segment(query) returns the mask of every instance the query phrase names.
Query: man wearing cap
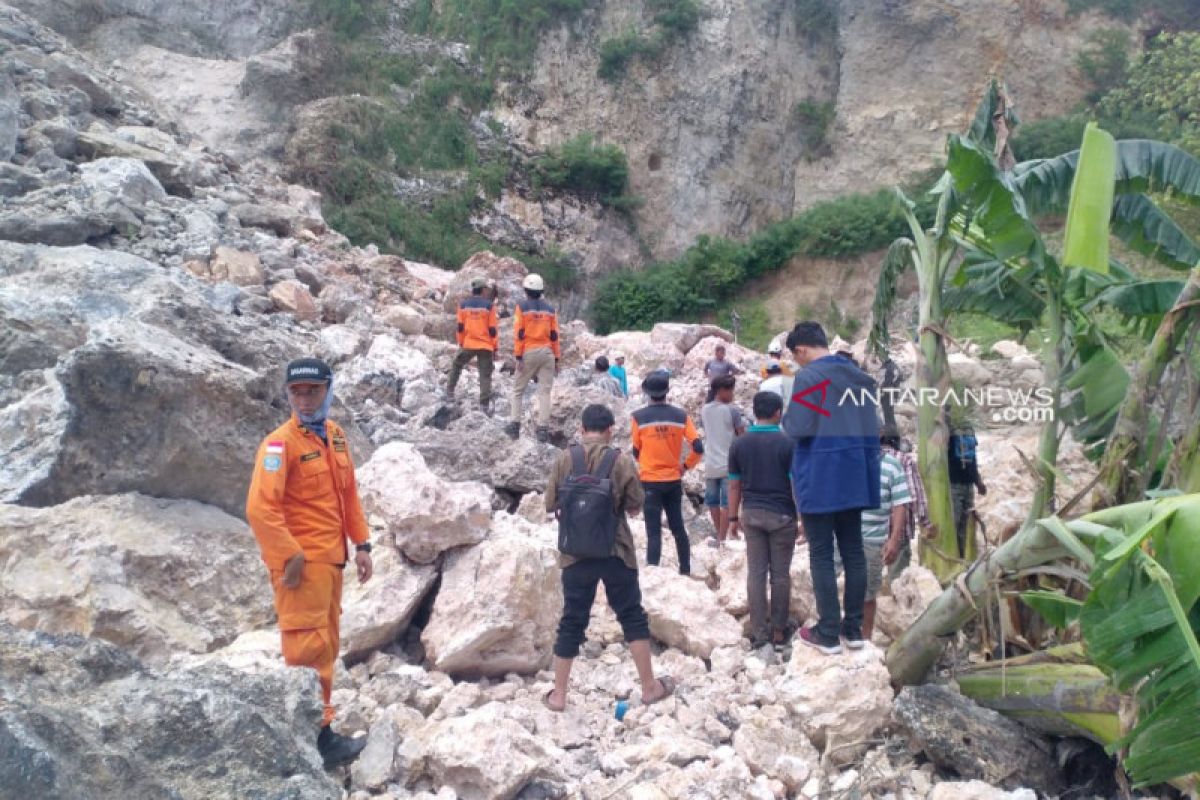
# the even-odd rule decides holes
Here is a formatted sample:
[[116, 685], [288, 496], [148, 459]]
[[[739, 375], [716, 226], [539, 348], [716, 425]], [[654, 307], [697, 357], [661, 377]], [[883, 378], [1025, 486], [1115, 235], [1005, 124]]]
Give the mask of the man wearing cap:
[[783, 410], [786, 411], [791, 398], [794, 377], [786, 372], [780, 360], [771, 359], [764, 368], [764, 379], [760, 385], [760, 391], [769, 391], [779, 395], [783, 403]]
[[628, 398], [629, 393], [628, 386], [628, 378], [625, 366], [625, 355], [619, 352], [614, 354], [613, 362], [609, 369], [610, 374], [617, 380], [621, 388], [623, 398]]
[[474, 359], [478, 359], [479, 372], [480, 404], [485, 413], [490, 413], [491, 383], [494, 366], [494, 354], [498, 347], [498, 315], [492, 300], [483, 295], [488, 282], [483, 278], [477, 277], [471, 280], [471, 296], [462, 300], [458, 306], [456, 335], [459, 348], [451, 367], [446, 391], [448, 400], [453, 398], [462, 369]]
[[506, 433], [515, 440], [519, 435], [523, 409], [522, 400], [524, 390], [530, 381], [536, 379], [538, 404], [536, 436], [539, 441], [548, 443], [552, 385], [559, 369], [561, 354], [558, 319], [554, 308], [543, 299], [544, 282], [540, 275], [530, 274], [522, 281], [526, 297], [519, 302], [514, 311], [514, 354], [518, 365], [511, 405], [511, 419], [506, 428]]
[[[634, 457], [638, 462], [641, 482], [645, 492], [644, 513], [648, 544], [647, 563], [656, 566], [660, 562], [662, 541], [661, 519], [665, 509], [669, 527], [676, 544], [680, 574], [690, 574], [690, 546], [682, 514], [682, 479], [684, 472], [699, 463], [704, 452], [703, 443], [685, 410], [665, 403], [670, 386], [668, 373], [660, 370], [648, 374], [641, 387], [649, 397], [650, 404], [634, 412], [631, 421], [631, 438]], [[689, 446], [685, 457], [683, 450], [686, 442]]]
[[274, 592], [284, 660], [288, 665], [310, 667], [318, 672], [325, 709], [316, 745], [328, 769], [354, 760], [366, 744], [365, 737], [352, 739], [333, 733], [330, 726], [335, 714], [331, 701], [333, 675], [339, 651], [339, 624], [344, 566], [350, 560], [349, 543], [354, 545], [354, 561], [360, 583], [368, 581], [373, 573], [368, 527], [358, 496], [352, 459], [343, 429], [327, 418], [332, 400], [332, 373], [330, 367], [319, 359], [307, 358], [290, 362], [285, 373], [285, 390], [293, 416], [263, 440], [257, 451], [247, 502], [247, 519], [258, 542]]

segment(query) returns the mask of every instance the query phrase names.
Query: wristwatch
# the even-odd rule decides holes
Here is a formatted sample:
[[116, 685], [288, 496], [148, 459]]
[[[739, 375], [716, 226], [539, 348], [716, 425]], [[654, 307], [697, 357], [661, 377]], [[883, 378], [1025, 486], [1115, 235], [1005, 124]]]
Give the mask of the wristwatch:
[[361, 552], [370, 553], [372, 549], [372, 544], [368, 542], [356, 545], [356, 551]]

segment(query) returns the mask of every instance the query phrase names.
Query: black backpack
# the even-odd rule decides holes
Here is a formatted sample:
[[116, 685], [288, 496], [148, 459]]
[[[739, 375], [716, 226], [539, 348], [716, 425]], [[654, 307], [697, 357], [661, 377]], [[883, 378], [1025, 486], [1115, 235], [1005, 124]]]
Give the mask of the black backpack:
[[606, 558], [614, 555], [618, 518], [614, 505], [611, 473], [619, 452], [613, 448], [607, 449], [594, 474], [587, 471], [585, 448], [574, 444], [569, 450], [572, 461], [572, 470], [559, 487], [558, 498], [558, 548], [563, 554], [577, 558]]

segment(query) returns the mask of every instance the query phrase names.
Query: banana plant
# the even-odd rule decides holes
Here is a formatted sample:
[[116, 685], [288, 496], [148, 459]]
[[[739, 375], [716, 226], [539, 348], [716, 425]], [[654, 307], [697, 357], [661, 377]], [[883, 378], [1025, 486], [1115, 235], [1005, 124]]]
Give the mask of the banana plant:
[[1195, 724], [1200, 715], [1200, 604], [1200, 495], [1193, 494], [1116, 507], [1071, 521], [1054, 518], [1040, 521], [1089, 570], [1087, 599], [1082, 602], [1044, 591], [1031, 604], [1059, 627], [1078, 619], [1083, 643], [970, 669], [956, 678], [961, 690], [973, 699], [1050, 734], [1087, 736], [1121, 755], [1123, 766], [1139, 786], [1172, 781], [1181, 789], [1195, 791], [1200, 761], [1200, 738], [1195, 736]]

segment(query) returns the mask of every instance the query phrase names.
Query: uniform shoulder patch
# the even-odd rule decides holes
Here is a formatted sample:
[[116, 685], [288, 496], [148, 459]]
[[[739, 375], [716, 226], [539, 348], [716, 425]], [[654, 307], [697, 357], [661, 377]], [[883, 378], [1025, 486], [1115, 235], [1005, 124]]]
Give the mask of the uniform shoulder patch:
[[269, 440], [266, 445], [265, 453], [270, 454], [281, 454], [284, 452], [285, 444], [284, 440]]
[[280, 470], [282, 465], [282, 460], [281, 455], [271, 454], [265, 456], [263, 460], [263, 469], [268, 472], [275, 472]]

